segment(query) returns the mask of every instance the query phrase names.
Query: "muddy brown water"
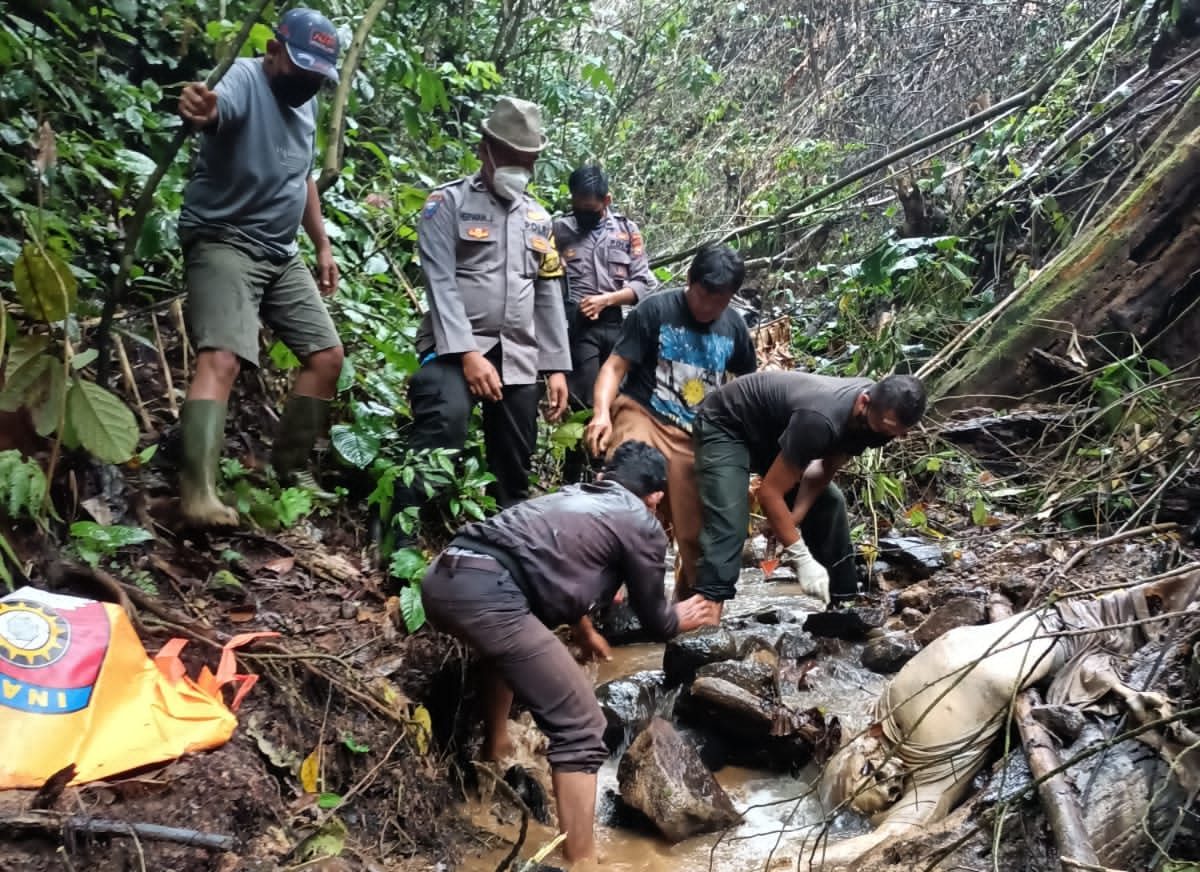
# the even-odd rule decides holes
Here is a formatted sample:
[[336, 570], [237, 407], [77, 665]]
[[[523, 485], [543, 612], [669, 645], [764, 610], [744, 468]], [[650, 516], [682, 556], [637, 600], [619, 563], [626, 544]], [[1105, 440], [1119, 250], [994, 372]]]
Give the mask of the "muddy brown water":
[[[745, 872], [794, 869], [796, 852], [805, 834], [824, 821], [813, 788], [818, 769], [811, 765], [795, 776], [728, 766], [716, 773], [716, 778], [744, 816], [741, 824], [727, 833], [696, 837], [674, 845], [652, 835], [597, 824], [596, 832], [601, 868], [615, 872]], [[855, 732], [866, 725], [885, 678], [860, 667], [861, 644], [836, 643], [832, 655], [821, 659], [805, 678], [809, 689], [799, 695], [805, 706], [817, 706], [842, 721], [844, 731]], [[748, 570], [740, 583], [738, 597], [726, 605], [726, 617], [733, 618], [781, 606], [794, 607], [801, 592], [797, 585], [764, 581], [758, 571]], [[613, 647], [613, 659], [596, 668], [596, 684], [662, 666], [663, 646], [653, 643]], [[498, 825], [491, 808], [478, 804], [470, 810], [475, 824], [511, 840], [516, 834], [516, 824]], [[603, 819], [605, 791], [617, 791], [618, 755], [610, 759], [598, 773], [598, 817]], [[507, 848], [497, 848], [468, 859], [461, 868], [470, 872], [492, 872]], [[521, 855], [524, 859], [555, 836], [553, 829], [531, 823]], [[864, 832], [865, 822], [847, 815], [832, 822], [831, 837]]]

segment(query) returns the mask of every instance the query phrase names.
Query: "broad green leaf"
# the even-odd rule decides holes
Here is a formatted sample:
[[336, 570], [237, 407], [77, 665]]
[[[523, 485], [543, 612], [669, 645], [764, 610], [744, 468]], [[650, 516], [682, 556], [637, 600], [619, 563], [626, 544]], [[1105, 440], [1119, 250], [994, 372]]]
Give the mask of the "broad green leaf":
[[138, 430], [134, 415], [117, 396], [93, 382], [75, 379], [67, 394], [67, 418], [74, 433], [83, 447], [99, 459], [108, 463], [123, 463], [131, 457], [136, 449]]
[[76, 371], [82, 370], [98, 358], [98, 350], [93, 347], [73, 356], [70, 361], [71, 368]]
[[380, 449], [380, 441], [378, 437], [353, 426], [341, 424], [331, 428], [330, 433], [331, 443], [340, 456], [348, 463], [360, 469], [367, 467], [378, 456]]
[[292, 526], [312, 511], [312, 495], [304, 489], [288, 487], [280, 493], [277, 503], [279, 521], [286, 527]]
[[279, 369], [286, 371], [299, 368], [301, 364], [299, 360], [296, 356], [285, 344], [277, 340], [272, 345], [268, 352], [273, 364]]
[[43, 333], [14, 337], [9, 345], [7, 361], [4, 368], [0, 369], [0, 373], [8, 373], [7, 378], [14, 378], [16, 372], [40, 354], [49, 346], [50, 338]]
[[104, 553], [110, 553], [127, 546], [153, 540], [154, 535], [142, 528], [119, 525], [102, 525], [89, 521], [77, 521], [70, 526], [70, 534], [73, 539], [81, 540], [91, 546]]
[[426, 560], [418, 550], [411, 548], [401, 548], [394, 552], [390, 561], [389, 570], [392, 577], [406, 581], [419, 579], [423, 574], [427, 566]]
[[27, 405], [30, 397], [38, 393], [37, 385], [48, 377], [48, 370], [59, 368], [56, 360], [47, 355], [37, 355], [17, 368], [11, 369], [2, 390], [0, 390], [0, 411], [13, 411]]
[[115, 164], [122, 170], [135, 176], [139, 181], [143, 181], [151, 175], [156, 169], [156, 162], [148, 156], [139, 152], [124, 148], [119, 148], [114, 155]]
[[338, 393], [345, 392], [355, 385], [356, 369], [351, 357], [344, 358], [342, 368], [338, 380], [336, 389]]
[[29, 316], [45, 322], [63, 321], [76, 304], [77, 282], [66, 263], [53, 252], [30, 243], [25, 245], [14, 266], [13, 281], [19, 302]]
[[318, 808], [325, 810], [334, 809], [338, 807], [342, 804], [343, 800], [341, 796], [335, 793], [323, 792], [318, 797], [317, 804]]
[[409, 633], [414, 633], [426, 623], [426, 617], [421, 597], [419, 584], [413, 583], [403, 589], [400, 594], [402, 616]]
[[335, 816], [329, 820], [325, 825], [304, 840], [296, 849], [296, 858], [303, 862], [325, 857], [335, 857], [341, 854], [344, 849], [347, 830], [345, 825]]
[[50, 366], [46, 367], [41, 378], [31, 386], [24, 404], [30, 409], [35, 429], [39, 435], [46, 437], [53, 433], [58, 427], [64, 411], [66, 388], [66, 380], [62, 367], [54, 360]]

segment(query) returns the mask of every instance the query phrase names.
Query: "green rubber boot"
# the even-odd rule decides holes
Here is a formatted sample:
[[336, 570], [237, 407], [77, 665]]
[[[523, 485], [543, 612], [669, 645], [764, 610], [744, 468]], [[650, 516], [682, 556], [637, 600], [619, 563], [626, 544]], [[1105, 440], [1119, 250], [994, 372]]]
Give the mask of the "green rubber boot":
[[333, 499], [334, 495], [323, 491], [308, 467], [308, 460], [316, 439], [327, 430], [331, 401], [308, 396], [291, 395], [284, 407], [272, 453], [272, 466], [279, 480], [286, 485], [304, 488], [320, 499]]
[[180, 417], [182, 436], [182, 466], [180, 474], [181, 511], [185, 520], [193, 525], [205, 527], [222, 527], [237, 526], [239, 522], [237, 511], [222, 503], [216, 492], [216, 475], [224, 440], [224, 430], [227, 408], [226, 404], [211, 400], [191, 400], [184, 403]]

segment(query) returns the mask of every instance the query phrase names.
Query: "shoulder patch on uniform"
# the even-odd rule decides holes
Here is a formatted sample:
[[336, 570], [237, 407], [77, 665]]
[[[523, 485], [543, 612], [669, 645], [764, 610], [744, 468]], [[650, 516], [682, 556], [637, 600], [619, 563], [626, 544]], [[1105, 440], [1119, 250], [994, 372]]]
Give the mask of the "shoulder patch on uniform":
[[421, 212], [422, 218], [427, 219], [431, 218], [435, 215], [444, 199], [444, 195], [436, 190], [430, 193], [426, 200]]
[[631, 253], [636, 256], [641, 255], [644, 251], [644, 243], [643, 238], [640, 232], [634, 231], [631, 236]]
[[473, 239], [485, 239], [490, 236], [490, 232], [487, 227], [478, 225], [469, 227], [466, 231], [467, 236]]

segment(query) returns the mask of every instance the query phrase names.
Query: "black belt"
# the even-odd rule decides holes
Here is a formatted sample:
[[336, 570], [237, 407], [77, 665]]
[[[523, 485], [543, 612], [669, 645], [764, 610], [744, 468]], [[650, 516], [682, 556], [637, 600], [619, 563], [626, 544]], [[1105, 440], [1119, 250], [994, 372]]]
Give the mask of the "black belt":
[[495, 558], [485, 554], [449, 553], [450, 548], [439, 557], [439, 566], [444, 566], [452, 573], [461, 568], [488, 571], [500, 570], [507, 571]]

